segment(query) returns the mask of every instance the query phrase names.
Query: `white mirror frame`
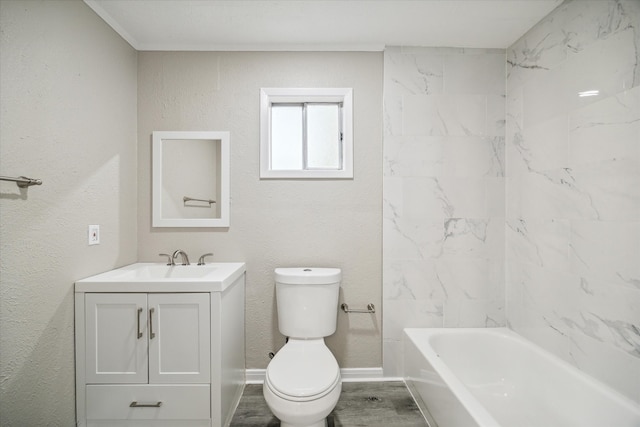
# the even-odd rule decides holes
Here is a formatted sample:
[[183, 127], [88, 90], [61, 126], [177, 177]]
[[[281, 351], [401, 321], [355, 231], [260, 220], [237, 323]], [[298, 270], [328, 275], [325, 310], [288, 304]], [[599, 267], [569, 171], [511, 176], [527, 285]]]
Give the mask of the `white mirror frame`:
[[[152, 227], [229, 227], [230, 207], [230, 197], [229, 193], [230, 183], [230, 174], [229, 170], [230, 160], [230, 133], [226, 131], [205, 131], [201, 132], [191, 131], [154, 131], [152, 138]], [[162, 140], [220, 140], [220, 157], [219, 161], [220, 173], [220, 191], [219, 198], [216, 202], [220, 208], [220, 218], [162, 218], [162, 181], [163, 177], [162, 168], [163, 157], [162, 152]]]
[[[353, 90], [349, 88], [261, 88], [260, 95], [260, 179], [353, 179]], [[271, 126], [270, 107], [272, 103], [286, 103], [289, 102], [343, 102], [343, 115], [342, 120], [343, 130], [343, 168], [339, 170], [277, 170], [271, 169]]]

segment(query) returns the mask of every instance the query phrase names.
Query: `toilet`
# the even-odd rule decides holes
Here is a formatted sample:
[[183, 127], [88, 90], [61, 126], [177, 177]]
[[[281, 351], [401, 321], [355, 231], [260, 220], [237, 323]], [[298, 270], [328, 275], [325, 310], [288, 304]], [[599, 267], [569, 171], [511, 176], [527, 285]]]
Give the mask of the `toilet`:
[[341, 389], [341, 379], [339, 366], [335, 358], [324, 342], [324, 337], [332, 335], [336, 331], [339, 288], [342, 270], [335, 268], [275, 268], [276, 298], [279, 331], [289, 339], [272, 359], [266, 370], [263, 392], [267, 404], [272, 412], [281, 422], [281, 427], [327, 427], [326, 418], [337, 404]]

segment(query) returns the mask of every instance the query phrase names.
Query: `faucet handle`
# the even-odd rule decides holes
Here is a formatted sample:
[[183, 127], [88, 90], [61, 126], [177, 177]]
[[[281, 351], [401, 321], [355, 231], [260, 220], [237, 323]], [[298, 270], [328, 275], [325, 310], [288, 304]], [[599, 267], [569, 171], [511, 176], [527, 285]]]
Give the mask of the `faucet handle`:
[[172, 255], [163, 253], [160, 253], [159, 256], [166, 256], [168, 261], [166, 265], [170, 266], [174, 266], [175, 264]]
[[198, 265], [205, 265], [205, 257], [209, 256], [213, 256], [213, 253], [207, 253], [200, 256], [197, 266]]

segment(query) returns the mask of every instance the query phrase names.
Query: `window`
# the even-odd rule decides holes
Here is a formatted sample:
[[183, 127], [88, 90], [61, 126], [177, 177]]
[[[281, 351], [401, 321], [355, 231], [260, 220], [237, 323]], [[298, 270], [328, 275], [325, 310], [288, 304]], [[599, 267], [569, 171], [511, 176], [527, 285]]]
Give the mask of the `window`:
[[352, 109], [352, 90], [341, 88], [304, 89], [298, 88], [269, 88], [261, 90], [261, 178], [353, 178]]

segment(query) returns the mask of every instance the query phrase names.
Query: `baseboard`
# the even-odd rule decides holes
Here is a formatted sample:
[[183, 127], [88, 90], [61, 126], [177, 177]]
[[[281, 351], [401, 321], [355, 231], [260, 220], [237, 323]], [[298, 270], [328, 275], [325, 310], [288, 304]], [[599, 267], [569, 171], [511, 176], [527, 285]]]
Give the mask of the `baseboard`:
[[246, 384], [262, 384], [264, 381], [266, 369], [246, 369], [245, 372]]
[[[344, 368], [340, 370], [343, 383], [344, 382], [361, 382], [384, 381], [403, 381], [403, 379], [398, 377], [384, 377], [383, 370], [380, 366], [375, 368]], [[246, 369], [246, 384], [262, 384], [264, 381], [266, 369]]]
[[384, 375], [382, 367], [377, 367], [375, 368], [345, 368], [340, 370], [343, 383], [344, 382], [354, 382], [387, 381], [392, 379], [383, 377]]

